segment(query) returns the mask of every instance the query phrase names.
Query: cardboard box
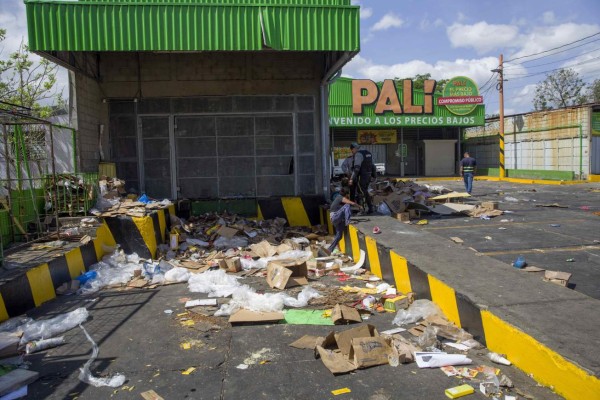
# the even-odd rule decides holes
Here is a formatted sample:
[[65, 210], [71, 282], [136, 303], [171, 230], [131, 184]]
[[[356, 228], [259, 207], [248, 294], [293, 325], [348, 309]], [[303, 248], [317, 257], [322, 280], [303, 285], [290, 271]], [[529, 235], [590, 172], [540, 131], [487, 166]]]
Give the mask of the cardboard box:
[[369, 337], [353, 338], [350, 357], [353, 361], [357, 368], [367, 368], [373, 366], [388, 364], [388, 356], [392, 351], [387, 339], [380, 336], [375, 337]]
[[392, 193], [386, 197], [384, 201], [392, 213], [403, 213], [406, 209], [406, 202], [412, 200], [412, 197], [405, 194], [400, 194]]
[[411, 221], [410, 220], [410, 216], [409, 212], [402, 212], [400, 213], [395, 213], [394, 216], [397, 219], [403, 222]]
[[217, 234], [223, 237], [230, 239], [234, 237], [239, 231], [238, 229], [230, 228], [231, 227], [222, 226], [217, 230]]
[[403, 295], [399, 296], [398, 296], [391, 299], [386, 299], [384, 305], [384, 309], [389, 312], [395, 312], [401, 309], [407, 309], [409, 305], [409, 300], [407, 296]]
[[364, 368], [388, 363], [388, 356], [392, 351], [389, 342], [387, 338], [380, 337], [376, 329], [371, 325], [361, 325], [361, 326], [337, 333], [331, 332], [316, 349], [324, 364], [333, 374], [338, 374], [350, 372], [359, 368]]
[[306, 261], [288, 260], [278, 260], [270, 262], [267, 266], [267, 276], [266, 278], [267, 282], [271, 288], [276, 288], [281, 290], [290, 287], [308, 284], [307, 275], [308, 271]]
[[557, 284], [566, 287], [572, 274], [570, 273], [563, 272], [557, 271], [551, 271], [547, 270], [546, 272], [545, 270], [545, 276], [543, 280], [549, 282]]
[[481, 203], [481, 207], [487, 210], [496, 210], [498, 207], [498, 202], [494, 201], [485, 201]]
[[233, 273], [238, 272], [242, 270], [242, 266], [241, 261], [239, 257], [231, 257], [233, 258], [228, 258], [219, 260], [219, 266], [220, 268]]
[[409, 212], [409, 218], [411, 219], [415, 219], [419, 217], [418, 212], [420, 211], [415, 209], [411, 209], [407, 211]]
[[242, 309], [230, 316], [229, 323], [235, 324], [236, 323], [257, 323], [276, 322], [284, 319], [284, 314], [281, 312], [264, 312], [266, 313], [257, 312], [245, 309]]
[[333, 308], [331, 317], [334, 324], [343, 324], [355, 322], [362, 322], [362, 319], [357, 309], [343, 305], [338, 304]]

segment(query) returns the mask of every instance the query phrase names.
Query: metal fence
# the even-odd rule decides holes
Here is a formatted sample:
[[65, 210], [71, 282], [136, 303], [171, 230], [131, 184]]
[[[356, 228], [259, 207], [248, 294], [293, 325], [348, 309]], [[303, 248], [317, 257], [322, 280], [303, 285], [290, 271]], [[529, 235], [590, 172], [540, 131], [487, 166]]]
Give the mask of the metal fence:
[[71, 128], [55, 124], [50, 121], [31, 116], [27, 109], [0, 102], [0, 263], [6, 250], [19, 248], [21, 244], [47, 239], [51, 240], [60, 238], [60, 217], [84, 214], [95, 204], [96, 190], [98, 178], [97, 174], [80, 174], [76, 172], [75, 131]]

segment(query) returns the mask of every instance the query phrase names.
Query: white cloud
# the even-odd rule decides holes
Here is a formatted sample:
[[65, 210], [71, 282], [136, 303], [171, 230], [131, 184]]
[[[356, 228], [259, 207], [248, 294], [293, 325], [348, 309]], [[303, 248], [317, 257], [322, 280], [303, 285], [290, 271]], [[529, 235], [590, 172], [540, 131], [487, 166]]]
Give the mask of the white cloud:
[[509, 58], [514, 58], [537, 53], [567, 44], [598, 32], [600, 29], [600, 25], [596, 24], [583, 24], [568, 23], [551, 26], [537, 27], [527, 33], [522, 35], [515, 41], [517, 45], [522, 45], [521, 49]]
[[369, 18], [373, 15], [373, 11], [372, 8], [368, 8], [364, 7], [361, 6], [360, 11], [360, 17], [361, 19], [365, 19]]
[[388, 13], [381, 18], [371, 29], [374, 31], [385, 30], [392, 28], [399, 28], [405, 23], [400, 17], [393, 13]]
[[502, 47], [514, 45], [514, 41], [518, 35], [518, 28], [512, 25], [492, 24], [488, 24], [485, 20], [471, 25], [466, 25], [459, 23], [455, 23], [447, 28], [447, 34], [452, 46], [456, 48], [461, 47], [474, 48], [479, 55]]
[[442, 19], [438, 18], [436, 20], [432, 21], [427, 18], [423, 18], [425, 19], [422, 19], [419, 25], [420, 29], [424, 31], [428, 31], [432, 29], [433, 28], [438, 28], [443, 26], [444, 24]]
[[551, 24], [555, 22], [555, 16], [553, 11], [547, 11], [542, 14], [542, 21], [546, 24]]
[[496, 57], [487, 57], [479, 59], [468, 60], [464, 59], [457, 59], [453, 61], [438, 61], [434, 65], [421, 60], [412, 60], [404, 63], [390, 64], [377, 64], [370, 60], [362, 57], [358, 55], [344, 68], [343, 75], [355, 78], [364, 78], [379, 81], [385, 79], [391, 79], [397, 77], [402, 78], [414, 76], [418, 74], [431, 73], [433, 79], [446, 79], [462, 75], [467, 76], [475, 80], [479, 85], [483, 85], [491, 76], [490, 70], [498, 66]]

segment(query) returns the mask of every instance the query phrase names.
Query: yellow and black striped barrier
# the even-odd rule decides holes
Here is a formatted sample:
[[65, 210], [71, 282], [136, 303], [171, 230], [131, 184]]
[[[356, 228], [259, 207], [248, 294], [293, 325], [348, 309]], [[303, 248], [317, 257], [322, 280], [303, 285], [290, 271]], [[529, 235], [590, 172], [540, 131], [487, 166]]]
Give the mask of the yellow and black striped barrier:
[[258, 199], [257, 216], [257, 220], [262, 220], [278, 218], [285, 218], [288, 222], [289, 226], [313, 226], [321, 223], [321, 216], [320, 207], [323, 202], [323, 196], [302, 196], [298, 197], [283, 197]]
[[359, 259], [361, 250], [365, 252], [365, 268], [390, 283], [394, 284], [399, 291], [405, 293], [414, 292], [417, 299], [429, 299], [438, 305], [449, 321], [466, 330], [491, 351], [507, 355], [514, 365], [533, 376], [539, 383], [552, 388], [567, 399], [598, 399], [600, 395], [600, 380], [585, 369], [561, 355], [522, 330], [506, 321], [499, 315], [475, 303], [467, 296], [459, 292], [435, 276], [425, 272], [402, 256], [402, 251], [381, 245], [374, 237], [365, 234], [356, 226], [351, 224], [347, 229], [340, 244], [341, 250], [355, 260]]
[[13, 317], [18, 316], [56, 297], [56, 289], [66, 282], [70, 281], [88, 270], [90, 266], [96, 263], [118, 243], [128, 253], [136, 252], [143, 258], [151, 258], [155, 256], [158, 245], [166, 240], [166, 232], [170, 225], [170, 214], [175, 214], [175, 209], [172, 205], [167, 208], [158, 210], [147, 216], [138, 218], [125, 216], [106, 218], [102, 225], [97, 228], [95, 238], [87, 244], [77, 247], [50, 261], [32, 268], [0, 285], [0, 322]]

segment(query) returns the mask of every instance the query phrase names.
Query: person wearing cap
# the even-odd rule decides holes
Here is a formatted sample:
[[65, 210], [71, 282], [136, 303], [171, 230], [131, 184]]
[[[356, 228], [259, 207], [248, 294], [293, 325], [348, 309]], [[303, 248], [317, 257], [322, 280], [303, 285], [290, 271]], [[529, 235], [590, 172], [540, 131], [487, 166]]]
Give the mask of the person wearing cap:
[[371, 178], [376, 178], [376, 170], [372, 159], [372, 155], [369, 151], [360, 149], [360, 145], [355, 142], [350, 145], [350, 148], [354, 156], [353, 170], [349, 182], [350, 187], [356, 186], [354, 187], [360, 195], [364, 197], [366, 204], [368, 208], [367, 213], [370, 214], [374, 212], [372, 200], [368, 192], [368, 189]]
[[471, 195], [473, 179], [477, 168], [477, 164], [475, 159], [471, 157], [469, 153], [465, 151], [463, 158], [460, 163], [460, 172], [464, 182], [467, 193]]

